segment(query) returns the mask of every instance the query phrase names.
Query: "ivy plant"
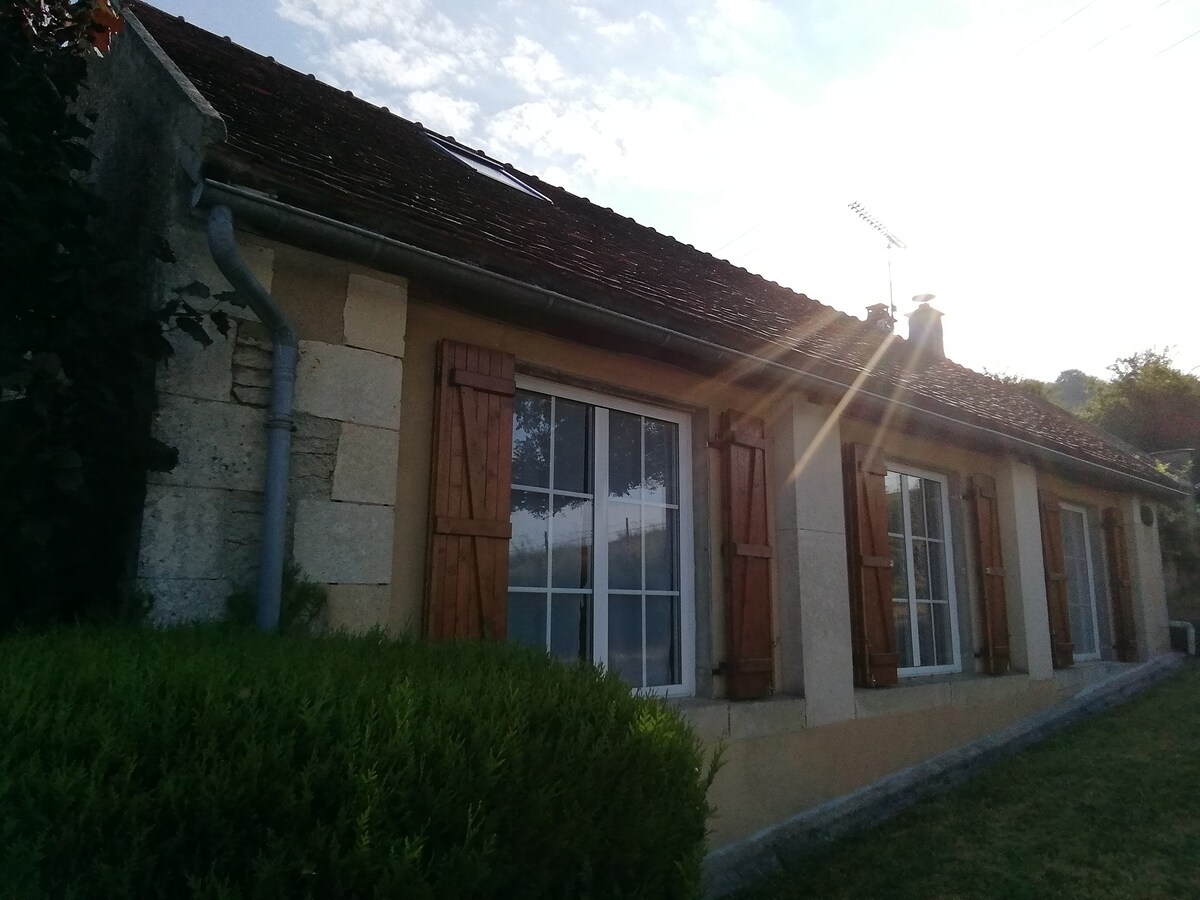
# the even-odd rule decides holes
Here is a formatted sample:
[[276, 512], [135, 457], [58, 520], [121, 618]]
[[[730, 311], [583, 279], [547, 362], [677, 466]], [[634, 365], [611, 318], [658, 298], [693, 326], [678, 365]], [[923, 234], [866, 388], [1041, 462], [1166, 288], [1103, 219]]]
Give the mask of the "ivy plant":
[[[223, 331], [228, 322], [193, 305], [208, 289], [191, 284], [165, 305], [151, 303], [138, 288], [137, 272], [147, 261], [128, 258], [120, 235], [106, 232], [104, 203], [88, 184], [90, 121], [78, 107], [87, 72], [87, 59], [105, 49], [122, 22], [110, 0], [16, 0], [0, 8], [0, 172], [0, 420], [0, 630], [66, 619], [109, 619], [128, 607], [124, 583], [131, 571], [147, 471], [172, 468], [176, 452], [151, 436], [155, 370], [173, 350], [163, 331], [172, 326], [207, 342], [206, 322]], [[164, 241], [158, 255], [171, 258]]]

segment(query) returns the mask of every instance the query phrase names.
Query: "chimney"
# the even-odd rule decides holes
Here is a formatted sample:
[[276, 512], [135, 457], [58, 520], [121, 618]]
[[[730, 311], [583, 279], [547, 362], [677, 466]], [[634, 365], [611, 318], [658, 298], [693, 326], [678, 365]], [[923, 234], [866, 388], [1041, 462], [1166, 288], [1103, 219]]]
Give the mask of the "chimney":
[[909, 322], [909, 340], [914, 346], [914, 350], [918, 355], [930, 359], [945, 359], [941, 318], [944, 314], [929, 305], [929, 301], [935, 298], [931, 293], [913, 296], [913, 301], [919, 304], [917, 309], [907, 315]]
[[894, 331], [895, 319], [891, 314], [888, 304], [877, 303], [867, 307], [866, 323], [888, 335]]

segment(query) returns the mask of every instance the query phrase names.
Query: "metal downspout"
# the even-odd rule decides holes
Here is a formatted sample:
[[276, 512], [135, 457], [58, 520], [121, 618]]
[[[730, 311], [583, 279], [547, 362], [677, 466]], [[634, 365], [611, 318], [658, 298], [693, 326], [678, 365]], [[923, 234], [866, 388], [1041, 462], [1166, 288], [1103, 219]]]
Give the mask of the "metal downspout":
[[279, 623], [284, 560], [287, 495], [298, 345], [295, 332], [274, 299], [259, 282], [238, 250], [233, 229], [233, 215], [227, 206], [217, 205], [208, 210], [207, 229], [208, 248], [218, 268], [272, 335], [272, 363], [266, 424], [267, 436], [263, 516], [256, 603], [256, 625], [262, 631], [276, 631]]

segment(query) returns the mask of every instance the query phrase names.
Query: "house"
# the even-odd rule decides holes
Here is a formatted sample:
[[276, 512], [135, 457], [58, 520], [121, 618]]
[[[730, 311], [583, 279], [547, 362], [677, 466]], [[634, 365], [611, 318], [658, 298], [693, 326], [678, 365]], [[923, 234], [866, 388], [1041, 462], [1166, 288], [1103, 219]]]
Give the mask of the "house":
[[[632, 685], [677, 698], [705, 740], [727, 742], [726, 765], [714, 787], [714, 847], [735, 841], [774, 821], [1038, 711], [1127, 664], [1167, 652], [1168, 633], [1156, 515], [1183, 490], [1148, 459], [1054, 407], [945, 359], [937, 311], [919, 309], [911, 341], [772, 283], [149, 6], [134, 2], [128, 30], [96, 72], [99, 177], [136, 235], [166, 234], [178, 261], [161, 274], [163, 286], [197, 279], [222, 292], [230, 274], [269, 322], [238, 306], [229, 336], [202, 350], [184, 339], [162, 379], [157, 435], [179, 448], [180, 464], [147, 485], [138, 574], [162, 623], [221, 615], [227, 594], [255, 580], [264, 527], [312, 579], [328, 585], [331, 625], [522, 641], [610, 666]], [[283, 450], [290, 477], [264, 500], [268, 444]], [[295, 362], [295, 407], [273, 405], [270, 390], [280, 373]]]

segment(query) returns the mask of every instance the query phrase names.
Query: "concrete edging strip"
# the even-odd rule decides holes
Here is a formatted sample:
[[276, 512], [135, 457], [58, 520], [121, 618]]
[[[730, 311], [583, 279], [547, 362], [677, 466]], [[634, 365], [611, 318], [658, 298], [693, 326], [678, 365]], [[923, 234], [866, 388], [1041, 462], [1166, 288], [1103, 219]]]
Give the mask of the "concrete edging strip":
[[1087, 687], [1066, 700], [983, 737], [885, 777], [854, 791], [802, 812], [734, 844], [708, 854], [704, 864], [708, 898], [719, 898], [782, 869], [786, 863], [824, 844], [867, 825], [876, 823], [895, 815], [926, 795], [960, 784], [992, 762], [1011, 755], [1080, 720], [1121, 703], [1179, 671], [1187, 664], [1184, 655], [1171, 653], [1147, 661]]

